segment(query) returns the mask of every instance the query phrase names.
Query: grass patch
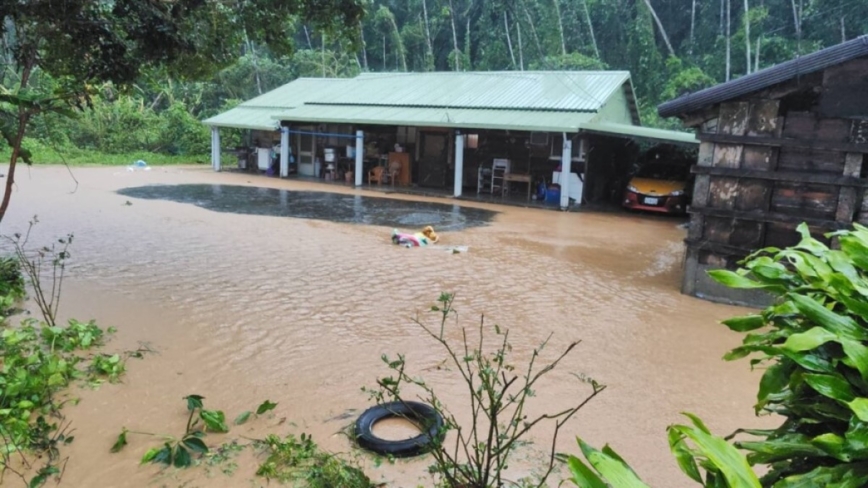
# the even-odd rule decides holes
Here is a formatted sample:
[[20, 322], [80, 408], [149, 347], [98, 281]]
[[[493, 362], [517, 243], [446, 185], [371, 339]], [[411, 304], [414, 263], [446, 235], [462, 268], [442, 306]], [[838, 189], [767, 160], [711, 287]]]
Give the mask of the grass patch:
[[[210, 155], [174, 155], [142, 151], [133, 151], [122, 153], [108, 153], [91, 149], [83, 149], [75, 147], [53, 147], [33, 139], [26, 139], [25, 146], [31, 153], [33, 163], [37, 165], [64, 164], [79, 166], [91, 165], [98, 166], [116, 166], [129, 165], [138, 160], [143, 160], [150, 165], [210, 164]], [[0, 162], [8, 162], [11, 156], [11, 148], [3, 146], [0, 150]], [[228, 161], [235, 156], [228, 154], [223, 156], [224, 161]]]

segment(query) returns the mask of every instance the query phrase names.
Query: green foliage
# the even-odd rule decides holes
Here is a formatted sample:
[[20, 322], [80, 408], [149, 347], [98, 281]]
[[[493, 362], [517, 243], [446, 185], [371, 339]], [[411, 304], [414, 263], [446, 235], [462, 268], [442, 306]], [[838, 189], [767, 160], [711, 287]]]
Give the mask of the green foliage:
[[257, 475], [283, 483], [291, 483], [295, 486], [311, 488], [371, 488], [375, 486], [371, 481], [357, 466], [319, 449], [310, 436], [302, 433], [299, 439], [291, 434], [282, 439], [275, 435], [268, 435], [265, 440], [257, 442], [257, 447], [263, 450], [267, 457], [256, 471]]
[[[427, 325], [418, 319], [413, 321], [444, 350], [447, 366], [457, 372], [458, 380], [466, 389], [470, 409], [467, 413], [468, 423], [461, 425], [453, 412], [440, 399], [439, 395], [423, 379], [409, 374], [404, 356], [393, 359], [381, 357], [393, 375], [377, 379], [378, 388], [364, 389], [376, 402], [403, 401], [411, 397], [403, 390], [408, 387], [413, 394], [433, 407], [444, 418], [444, 427], [433, 440], [429, 450], [435, 461], [429, 471], [448, 487], [483, 488], [504, 486], [504, 473], [515, 450], [531, 430], [545, 421], [553, 425], [555, 438], [563, 425], [585, 405], [606, 388], [591, 379], [575, 376], [578, 380], [588, 385], [591, 390], [586, 396], [575, 399], [571, 406], [555, 413], [530, 414], [538, 381], [556, 368], [579, 342], [572, 342], [550, 362], [539, 364], [548, 339], [534, 349], [526, 364], [516, 365], [511, 360], [512, 347], [509, 341], [509, 332], [496, 325], [488, 328], [482, 319], [476, 330], [459, 329], [463, 340], [458, 345], [447, 341], [446, 327], [457, 314], [453, 306], [454, 294], [442, 293], [430, 311], [440, 320], [436, 326]], [[548, 463], [535, 486], [542, 486], [554, 469], [555, 455], [553, 444]], [[494, 332], [494, 345], [486, 345], [485, 336]], [[446, 437], [451, 430], [455, 445], [446, 445]]]
[[18, 259], [13, 257], [0, 257], [0, 317], [7, 317], [13, 312], [15, 305], [25, 297], [26, 293], [24, 276], [21, 269], [21, 265]]
[[[713, 435], [699, 418], [691, 414], [685, 414], [691, 421], [692, 425], [669, 425], [668, 430], [670, 449], [675, 456], [681, 470], [695, 482], [707, 488], [760, 488], [760, 483], [744, 455], [724, 439]], [[601, 451], [594, 448], [577, 438], [581, 450], [589, 465], [571, 454], [566, 460], [572, 474], [572, 480], [577, 486], [585, 488], [649, 488], [617, 453], [607, 445]]]
[[[49, 465], [57, 458], [57, 446], [71, 441], [60, 410], [65, 402], [60, 400], [60, 393], [72, 382], [77, 380], [95, 385], [105, 379], [114, 382], [123, 374], [123, 360], [117, 355], [108, 356], [104, 354], [86, 355], [86, 350], [103, 347], [106, 333], [92, 322], [85, 324], [71, 319], [67, 327], [52, 327], [32, 319], [26, 319], [18, 326], [5, 325], [0, 336], [0, 355], [3, 359], [3, 374], [0, 378], [0, 436], [3, 446], [2, 470], [7, 467], [12, 453], [31, 453], [45, 457]], [[44, 480], [51, 474], [50, 470], [39, 473], [38, 478]]]
[[762, 479], [764, 486], [788, 487], [799, 486], [864, 486], [868, 481], [868, 328], [868, 229], [857, 224], [854, 229], [826, 235], [840, 242], [840, 249], [833, 250], [810, 234], [804, 223], [798, 229], [802, 236], [800, 244], [788, 249], [767, 248], [749, 256], [737, 272], [722, 270], [710, 273], [719, 282], [730, 287], [761, 289], [777, 297], [776, 302], [758, 314], [737, 318], [724, 322], [730, 329], [745, 334], [743, 345], [730, 352], [725, 359], [732, 360], [752, 355], [751, 365], [765, 367], [757, 395], [756, 412], [774, 413], [785, 419], [778, 428], [766, 431], [750, 431], [758, 440], [735, 442], [737, 446], [749, 452], [748, 459], [752, 465], [764, 465], [768, 470]]
[[607, 445], [601, 451], [594, 448], [577, 438], [581, 451], [591, 467], [575, 456], [571, 455], [567, 458], [567, 463], [573, 476], [572, 481], [578, 486], [584, 488], [648, 488], [618, 454]]

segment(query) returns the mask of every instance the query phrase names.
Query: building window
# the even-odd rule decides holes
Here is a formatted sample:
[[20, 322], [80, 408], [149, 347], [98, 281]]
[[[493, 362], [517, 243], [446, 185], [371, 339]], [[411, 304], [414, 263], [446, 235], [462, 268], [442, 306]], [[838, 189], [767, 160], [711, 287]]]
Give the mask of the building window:
[[477, 134], [467, 134], [466, 137], [466, 148], [471, 149], [477, 149], [478, 147], [479, 135]]

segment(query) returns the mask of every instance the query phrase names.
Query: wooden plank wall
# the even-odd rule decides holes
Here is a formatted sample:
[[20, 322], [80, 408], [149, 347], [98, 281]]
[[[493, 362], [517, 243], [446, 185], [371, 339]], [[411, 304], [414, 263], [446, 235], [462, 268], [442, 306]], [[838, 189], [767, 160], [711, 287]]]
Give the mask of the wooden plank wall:
[[705, 121], [697, 128], [701, 144], [697, 163], [693, 170], [696, 176], [687, 244], [683, 293], [705, 296], [709, 291], [698, 289], [704, 281], [699, 275], [712, 268], [732, 268], [751, 251], [768, 246], [785, 247], [797, 243], [799, 238], [794, 228], [801, 222], [807, 222], [813, 233], [818, 234], [850, 226], [855, 220], [868, 224], [868, 206], [865, 155], [868, 151], [868, 121], [824, 116], [820, 112], [794, 111], [782, 113], [781, 100], [759, 99], [718, 105], [717, 117]]

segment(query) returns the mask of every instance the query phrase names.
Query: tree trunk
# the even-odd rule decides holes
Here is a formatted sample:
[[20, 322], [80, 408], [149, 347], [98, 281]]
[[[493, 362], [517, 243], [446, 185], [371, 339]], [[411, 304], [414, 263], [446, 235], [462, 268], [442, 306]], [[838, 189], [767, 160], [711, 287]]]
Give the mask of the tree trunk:
[[[11, 194], [13, 190], [15, 172], [18, 158], [21, 152], [21, 148], [27, 125], [32, 114], [26, 107], [19, 106], [18, 128], [15, 139], [13, 144], [3, 198], [0, 204], [0, 223], [4, 218], [6, 213], [11, 199]], [[30, 54], [30, 58], [26, 63], [22, 71], [20, 85], [20, 92], [27, 88], [32, 70], [33, 59], [37, 55], [34, 48]]]
[[261, 95], [263, 92], [260, 74], [257, 57], [254, 46], [249, 39], [246, 30], [244, 30], [244, 38], [246, 50], [251, 56], [251, 60], [254, 70], [254, 76], [257, 87], [258, 94]]
[[754, 72], [759, 71], [760, 59], [761, 42], [762, 36], [760, 35], [757, 39], [757, 43], [755, 57]]
[[693, 54], [694, 44], [695, 24], [696, 12], [696, 0], [692, 0], [691, 19], [690, 34], [689, 45], [689, 49], [688, 53], [691, 55]]
[[751, 74], [751, 54], [750, 31], [749, 0], [744, 0], [744, 13], [745, 35], [746, 61], [746, 74]]
[[798, 12], [795, 0], [791, 0], [795, 30], [797, 36], [801, 37], [801, 22], [799, 12]]
[[325, 35], [321, 33], [321, 54], [322, 74], [322, 78], [327, 78], [326, 73], [325, 50]]
[[383, 43], [382, 41], [383, 47], [383, 72], [388, 71], [386, 48], [386, 36], [387, 35], [383, 34]]
[[564, 29], [563, 24], [563, 20], [559, 3], [559, 0], [552, 0], [555, 10], [558, 22], [558, 25], [561, 43], [561, 51], [564, 56], [567, 54], [565, 39]]
[[423, 11], [423, 15], [425, 26], [426, 41], [427, 45], [426, 62], [426, 69], [433, 70], [433, 47], [430, 30], [430, 24], [428, 16], [427, 4], [427, 0], [422, 0]]
[[461, 65], [460, 60], [461, 52], [458, 46], [457, 38], [457, 34], [455, 25], [455, 21], [453, 1], [451, 0], [449, 1], [450, 11], [450, 17], [452, 33], [453, 41], [453, 48], [454, 64], [453, 68], [456, 72], [461, 70]]
[[731, 0], [726, 0], [726, 81], [730, 81], [731, 77]]
[[403, 41], [401, 38], [394, 16], [391, 16], [390, 18], [396, 40], [398, 47], [398, 51], [400, 56], [401, 64], [404, 72], [408, 72], [407, 68], [406, 55], [404, 50]]
[[845, 17], [842, 16], [840, 19], [841, 43], [846, 42], [847, 38], [846, 36]]
[[644, 0], [645, 4], [649, 9], [654, 20], [661, 34], [669, 52], [669, 55], [674, 57], [675, 53], [667, 34], [656, 12], [650, 2], [650, 0]]
[[516, 22], [519, 53], [519, 63], [520, 71], [524, 71], [523, 47], [521, 32], [520, 22]]
[[583, 8], [585, 15], [586, 21], [588, 25], [589, 30], [595, 55], [598, 60], [601, 60], [593, 26], [587, 5], [587, 0], [582, 0]]
[[506, 36], [507, 43], [512, 63], [513, 70], [517, 67], [516, 60], [511, 40], [508, 19], [508, 15], [506, 11], [504, 11], [504, 24]]
[[529, 10], [526, 5], [524, 1], [521, 1], [522, 5], [524, 9], [534, 40], [537, 50], [541, 60], [545, 59], [545, 54], [541, 47], [535, 24]]
[[364, 71], [369, 71], [368, 59], [367, 54], [366, 45], [367, 47], [366, 41], [364, 35], [364, 29], [361, 23], [359, 25], [360, 36], [362, 51], [362, 56]]
[[313, 48], [310, 35], [308, 29], [306, 25], [304, 25], [303, 28], [307, 42], [308, 46], [310, 50], [313, 50]]

